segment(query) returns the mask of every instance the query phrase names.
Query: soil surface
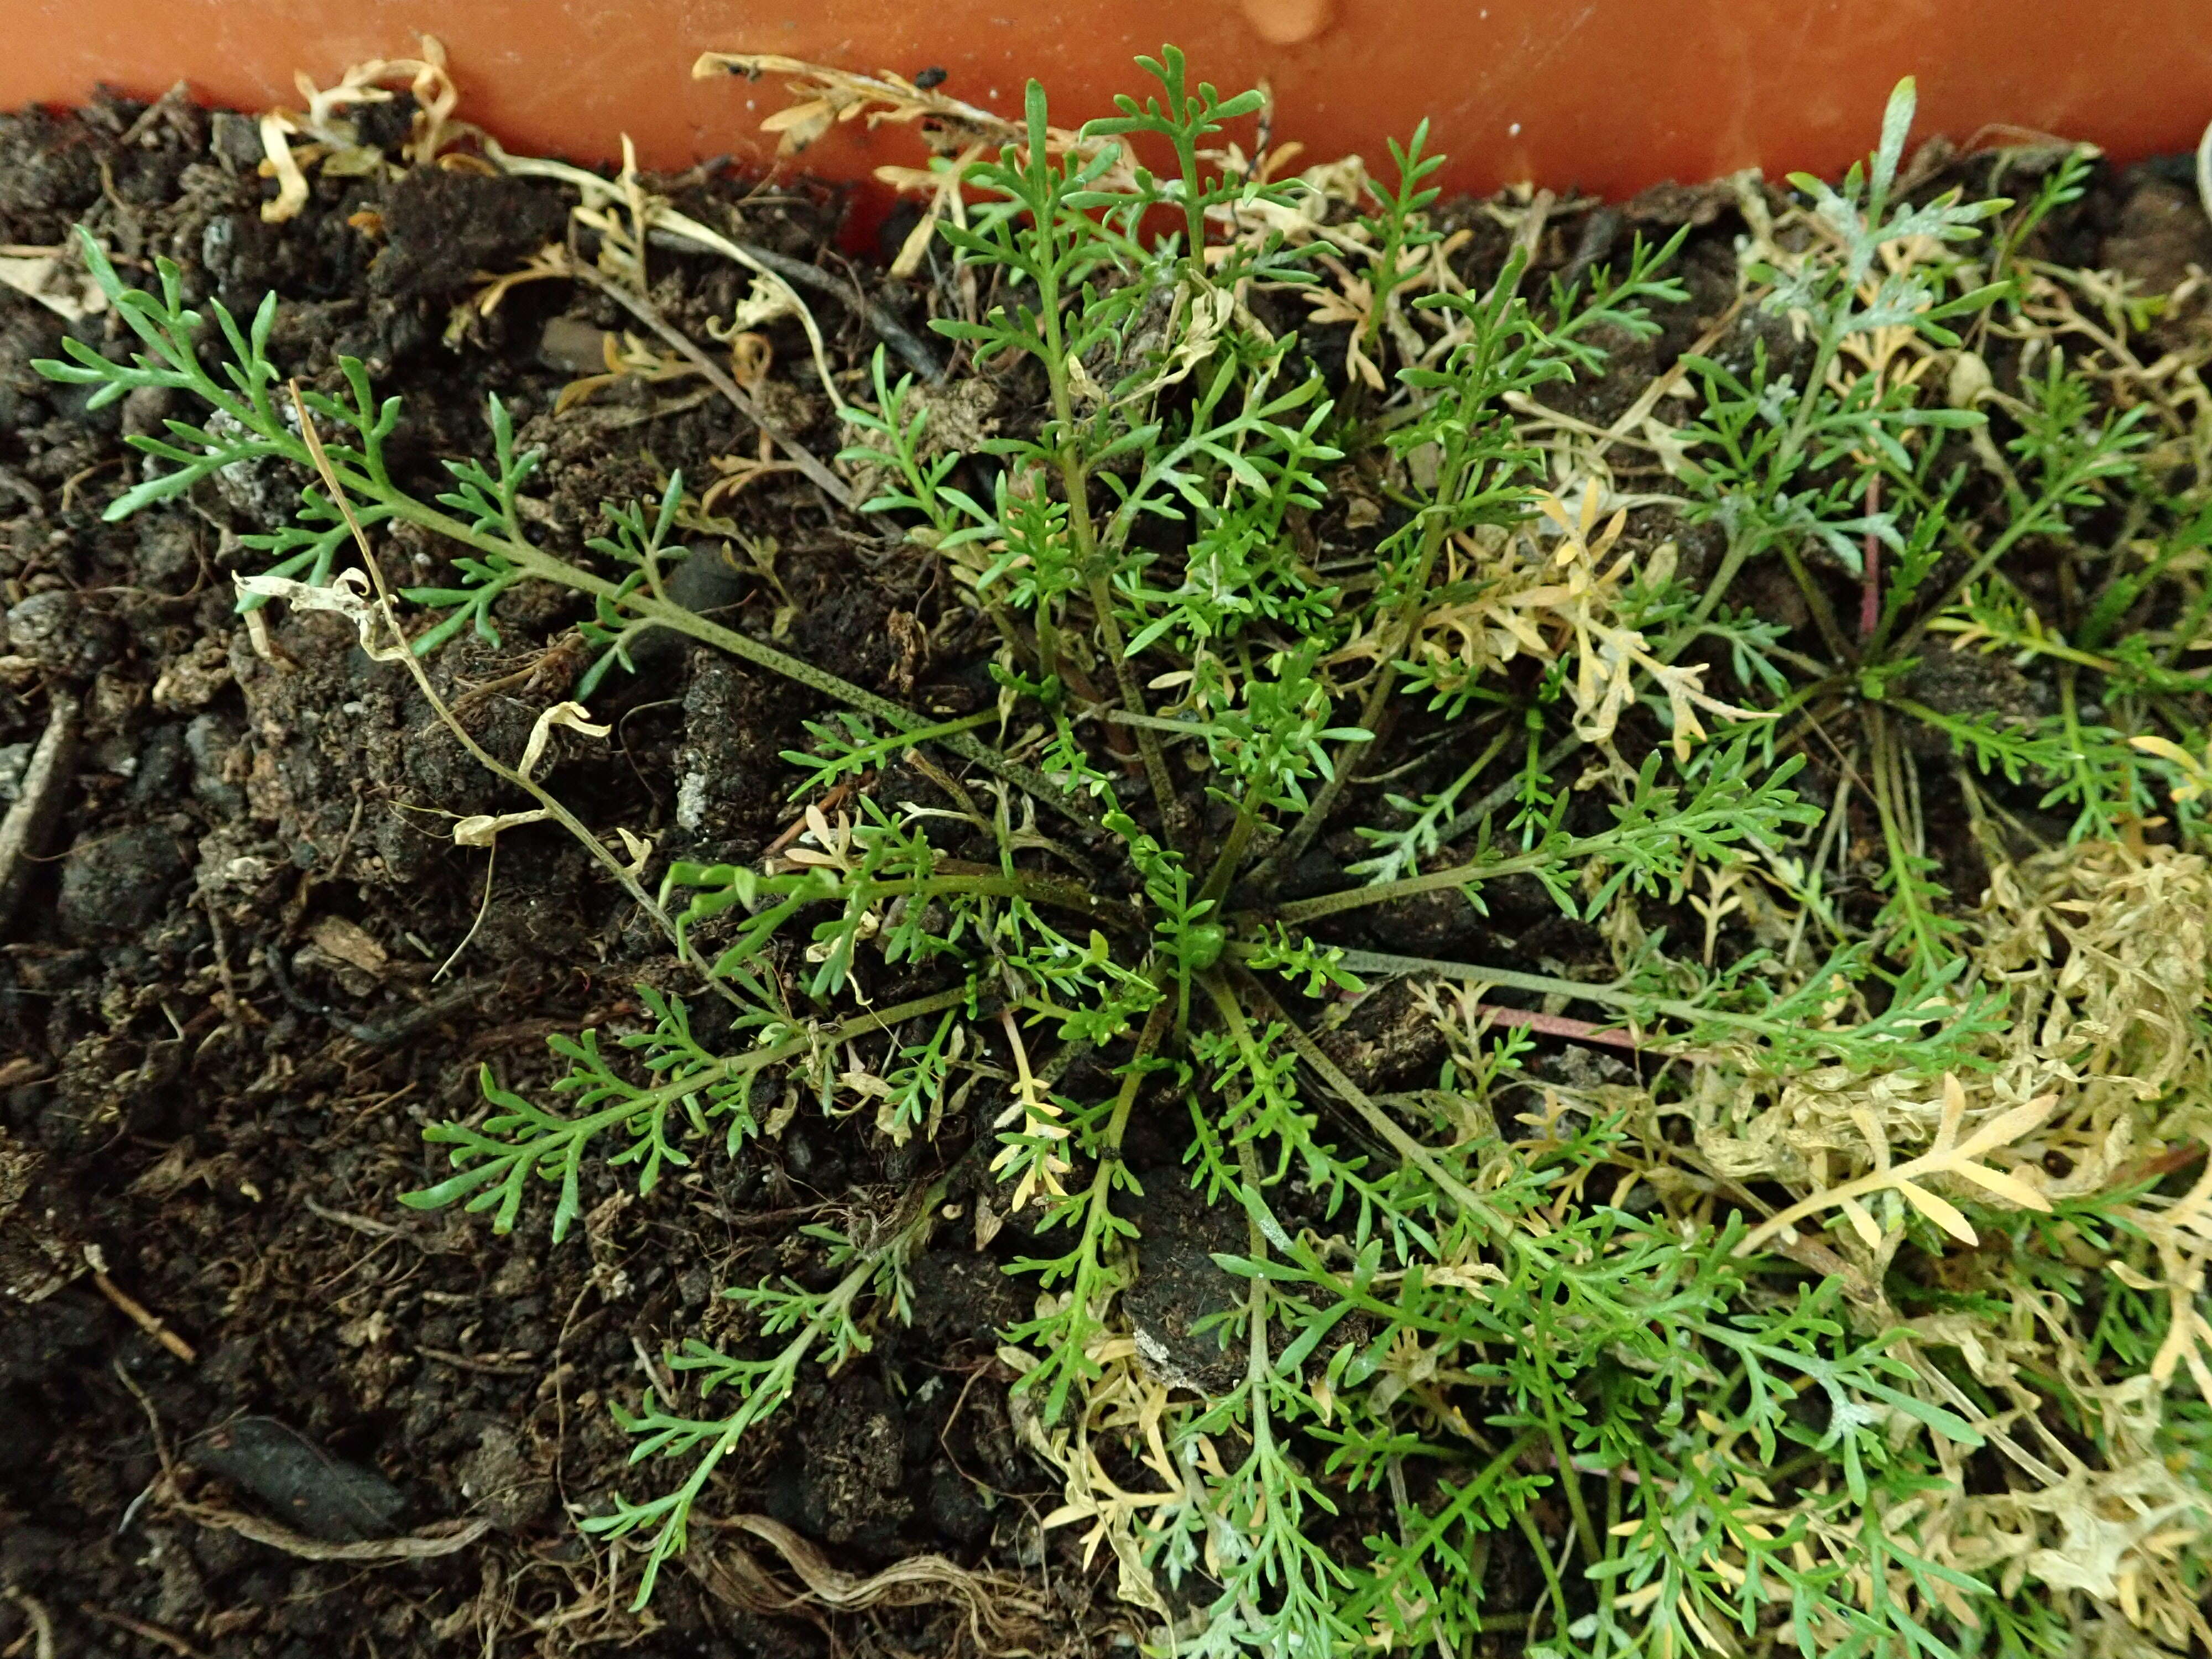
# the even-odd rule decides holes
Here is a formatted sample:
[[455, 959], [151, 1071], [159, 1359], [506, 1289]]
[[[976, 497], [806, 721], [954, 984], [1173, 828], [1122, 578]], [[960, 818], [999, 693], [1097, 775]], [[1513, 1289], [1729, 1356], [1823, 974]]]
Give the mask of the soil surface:
[[[819, 1373], [724, 1467], [690, 1558], [641, 1616], [573, 1518], [657, 1489], [607, 1408], [638, 1401], [671, 1343], [741, 1333], [718, 1289], [790, 1269], [800, 1224], [887, 1209], [926, 1153], [809, 1111], [734, 1158], [708, 1158], [645, 1198], [587, 1164], [585, 1221], [555, 1248], [538, 1210], [502, 1239], [481, 1218], [398, 1206], [438, 1168], [422, 1126], [474, 1111], [481, 1066], [520, 1087], [544, 1081], [549, 1032], [636, 1027], [638, 984], [688, 988], [659, 937], [557, 830], [508, 831], [495, 861], [449, 839], [453, 817], [525, 805], [462, 752], [398, 667], [371, 663], [333, 617], [241, 618], [229, 574], [257, 565], [238, 543], [290, 510], [296, 479], [237, 469], [186, 499], [111, 526], [101, 511], [139, 472], [124, 437], [187, 412], [147, 392], [100, 407], [32, 372], [69, 332], [119, 354], [129, 337], [0, 289], [0, 808], [31, 784], [49, 722], [76, 711], [58, 811], [0, 933], [0, 1655], [376, 1656], [624, 1649], [637, 1655], [1107, 1651], [1140, 1628], [1073, 1528], [1040, 1533], [1055, 1486], [1020, 1447], [994, 1340], [1031, 1293], [998, 1270], [1024, 1241], [947, 1224], [915, 1267], [914, 1319], [833, 1379]], [[273, 351], [286, 373], [327, 385], [343, 353], [405, 400], [396, 469], [434, 489], [438, 457], [483, 451], [485, 394], [496, 392], [547, 460], [532, 515], [553, 537], [601, 534], [599, 508], [757, 452], [750, 423], [696, 380], [621, 380], [556, 416], [555, 400], [631, 321], [608, 300], [567, 281], [519, 285], [489, 313], [466, 304], [478, 272], [511, 270], [568, 222], [562, 190], [459, 171], [318, 181], [303, 215], [272, 226], [250, 120], [118, 100], [76, 114], [0, 118], [0, 244], [46, 247], [88, 224], [136, 283], [173, 259], [189, 297], [245, 313], [279, 295]], [[664, 857], [754, 859], [787, 822], [778, 761], [821, 708], [810, 693], [720, 655], [672, 644], [594, 698], [618, 741], [556, 750], [544, 780], [600, 821], [649, 828]], [[802, 479], [775, 473], [729, 499], [711, 554], [745, 574], [708, 597], [750, 631], [928, 710], [978, 707], [988, 641], [914, 561], [890, 562]], [[1580, 418], [1607, 422], [1719, 315], [1732, 295], [1733, 211], [1684, 190], [1559, 216], [1541, 252], [1553, 270], [1604, 256], [1655, 223], [1698, 222], [1684, 266], [1692, 299], [1605, 376], [1556, 399]], [[693, 216], [823, 270], [833, 291], [812, 296], [839, 368], [863, 364], [879, 337], [858, 298], [925, 337], [929, 292], [839, 258], [836, 201], [704, 177], [662, 182]], [[581, 667], [557, 642], [579, 615], [564, 595], [521, 587], [500, 605], [500, 642], [467, 639], [432, 670], [479, 742], [509, 758]], [[2108, 175], [2050, 234], [2052, 258], [2118, 266], [2157, 289], [2212, 262], [2212, 229], [2170, 168]], [[1130, 1314], [1164, 1365], [1202, 1381], [1223, 1363], [1190, 1328], [1221, 1306], [1213, 1221], [1162, 1176]], [[1335, 1038], [1340, 1060], [1389, 1087], [1434, 1064], [1425, 1024], [1381, 999]], [[694, 339], [745, 295], [735, 265], [655, 249], [653, 301]], [[823, 456], [839, 444], [799, 331], [779, 322], [763, 404]], [[1498, 887], [1480, 948], [1532, 965], [1575, 953], [1543, 896]], [[1441, 949], [1476, 920], [1447, 904], [1389, 919], [1397, 949]], [[2018, 690], [1938, 661], [1921, 694], [1986, 705]], [[947, 1126], [928, 1158], [957, 1160], [991, 1115]], [[1470, 208], [1468, 258], [1496, 263], [1504, 239]], [[390, 552], [434, 578], [443, 553], [396, 536]]]

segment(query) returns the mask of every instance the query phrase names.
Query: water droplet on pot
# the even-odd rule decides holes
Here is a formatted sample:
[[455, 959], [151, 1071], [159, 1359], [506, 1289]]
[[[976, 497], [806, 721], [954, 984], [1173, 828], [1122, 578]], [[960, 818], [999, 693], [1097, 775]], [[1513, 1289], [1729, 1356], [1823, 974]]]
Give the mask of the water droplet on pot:
[[1334, 0], [1242, 0], [1242, 7], [1246, 21], [1265, 43], [1274, 46], [1293, 46], [1310, 41], [1327, 29], [1333, 20]]

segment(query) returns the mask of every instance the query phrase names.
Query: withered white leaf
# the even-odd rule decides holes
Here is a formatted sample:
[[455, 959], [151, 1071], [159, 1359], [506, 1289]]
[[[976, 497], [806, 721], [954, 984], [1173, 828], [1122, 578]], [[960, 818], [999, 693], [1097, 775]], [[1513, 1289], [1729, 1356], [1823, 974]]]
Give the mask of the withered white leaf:
[[2048, 1200], [2041, 1193], [2015, 1176], [1988, 1165], [1967, 1162], [1954, 1165], [1949, 1172], [1978, 1185], [2024, 1208], [2046, 1212], [2051, 1209]]
[[1856, 1198], [1844, 1198], [1840, 1206], [1857, 1235], [1869, 1249], [1879, 1249], [1883, 1233], [1869, 1212]]
[[1978, 1244], [1978, 1236], [1962, 1213], [1953, 1205], [1936, 1194], [1908, 1180], [1899, 1179], [1894, 1182], [1896, 1190], [1917, 1211], [1953, 1237], [1970, 1246]]
[[[1999, 1114], [1961, 1143], [1956, 1138], [1967, 1106], [1964, 1088], [1954, 1075], [1945, 1076], [1942, 1115], [1934, 1146], [1919, 1157], [1893, 1167], [1884, 1165], [1842, 1185], [1816, 1192], [1753, 1228], [1735, 1248], [1737, 1256], [1751, 1255], [1769, 1240], [1821, 1210], [1839, 1206], [1863, 1240], [1872, 1220], [1856, 1200], [1890, 1188], [1949, 1235], [1970, 1245], [1978, 1237], [1957, 1207], [1919, 1183], [1942, 1174], [1965, 1179], [2027, 1209], [2049, 1213], [2050, 1201], [2026, 1181], [1975, 1159], [2039, 1127], [2057, 1103], [2056, 1095], [2043, 1096]], [[1870, 1146], [1879, 1146], [1878, 1131], [1869, 1133]]]

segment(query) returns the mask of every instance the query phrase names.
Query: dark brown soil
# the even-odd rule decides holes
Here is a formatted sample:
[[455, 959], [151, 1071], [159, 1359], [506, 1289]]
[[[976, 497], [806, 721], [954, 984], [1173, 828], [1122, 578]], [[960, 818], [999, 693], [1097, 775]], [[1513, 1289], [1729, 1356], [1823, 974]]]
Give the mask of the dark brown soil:
[[[422, 1124], [471, 1111], [476, 1068], [541, 1079], [548, 1031], [623, 1021], [672, 965], [564, 837], [526, 832], [501, 852], [488, 903], [483, 856], [451, 847], [450, 816], [514, 805], [437, 723], [404, 672], [371, 664], [327, 618], [276, 623], [259, 643], [232, 608], [236, 540], [287, 512], [297, 482], [274, 472], [226, 477], [189, 505], [109, 526], [99, 516], [137, 462], [120, 440], [183, 410], [144, 396], [97, 411], [27, 367], [59, 351], [63, 319], [8, 291], [0, 294], [1, 781], [9, 794], [57, 698], [79, 699], [84, 724], [64, 814], [0, 945], [0, 1651], [21, 1651], [37, 1607], [63, 1654], [179, 1651], [245, 1656], [586, 1649], [804, 1656], [869, 1640], [888, 1651], [950, 1651], [969, 1638], [958, 1601], [787, 1619], [747, 1609], [672, 1573], [641, 1620], [570, 1518], [653, 1488], [607, 1408], [643, 1391], [641, 1355], [734, 1328], [717, 1290], [784, 1270], [800, 1222], [872, 1200], [910, 1172], [885, 1142], [815, 1121], [640, 1199], [601, 1177], [577, 1237], [550, 1249], [541, 1213], [509, 1240], [464, 1214], [416, 1215], [393, 1201], [431, 1172]], [[436, 456], [482, 447], [485, 394], [496, 391], [547, 457], [546, 520], [577, 537], [597, 533], [599, 503], [659, 489], [663, 467], [750, 449], [750, 429], [719, 404], [613, 389], [554, 424], [553, 396], [579, 372], [562, 350], [627, 319], [568, 285], [520, 290], [453, 348], [441, 339], [475, 271], [507, 267], [562, 228], [569, 203], [554, 190], [459, 173], [323, 185], [297, 222], [263, 224], [264, 185], [233, 118], [121, 104], [0, 121], [0, 242], [51, 245], [85, 222], [143, 282], [157, 252], [179, 264], [188, 295], [248, 313], [271, 287], [282, 295], [275, 355], [311, 380], [349, 353], [407, 401], [399, 462], [427, 485]], [[954, 1240], [916, 1265], [917, 1322], [834, 1381], [815, 1375], [718, 1492], [714, 1512], [765, 1511], [822, 1543], [855, 1576], [923, 1552], [1040, 1581], [1042, 1477], [1015, 1444], [993, 1333], [1023, 1313], [1016, 1285]], [[752, 857], [782, 823], [775, 754], [803, 738], [809, 696], [728, 660], [647, 650], [654, 677], [602, 698], [622, 719], [613, 761], [555, 768], [555, 787], [643, 824], [676, 856]], [[806, 495], [764, 486], [743, 499], [747, 533], [772, 550], [794, 646], [869, 684], [917, 695], [896, 618], [917, 597], [872, 580]], [[580, 666], [538, 659], [572, 616], [557, 595], [518, 591], [501, 609], [502, 647], [471, 641], [435, 670], [478, 740], [510, 756]], [[399, 1564], [309, 1560], [205, 1521], [230, 1512], [337, 1546], [483, 1516], [493, 1530], [456, 1553]], [[1109, 1594], [1055, 1538], [1047, 1648], [1115, 1624]], [[692, 331], [743, 294], [735, 271], [668, 257], [658, 296]], [[827, 207], [789, 199], [745, 210], [748, 238], [813, 258], [836, 222]], [[163, 1322], [178, 1352], [133, 1322], [86, 1268], [90, 1249], [112, 1286]], [[164, 1447], [192, 1510], [153, 1495]], [[786, 419], [817, 421], [798, 387], [778, 384]], [[693, 204], [714, 214], [743, 192], [716, 188]], [[347, 222], [366, 207], [381, 220], [380, 241]], [[701, 1559], [737, 1549], [708, 1530]], [[78, 331], [120, 349], [100, 318]]]
[[[636, 1655], [951, 1651], [973, 1644], [966, 1604], [949, 1599], [781, 1616], [673, 1571], [642, 1618], [571, 1518], [656, 1488], [606, 1407], [637, 1399], [666, 1344], [738, 1330], [716, 1290], [790, 1268], [801, 1221], [884, 1206], [924, 1157], [850, 1121], [799, 1115], [776, 1141], [701, 1165], [642, 1200], [599, 1171], [575, 1237], [550, 1247], [541, 1211], [502, 1240], [481, 1218], [398, 1206], [434, 1170], [422, 1125], [472, 1110], [479, 1066], [524, 1084], [544, 1077], [547, 1033], [630, 1020], [638, 982], [685, 988], [658, 938], [561, 835], [510, 831], [494, 870], [447, 836], [452, 816], [516, 806], [441, 729], [402, 672], [370, 663], [329, 617], [247, 628], [232, 606], [237, 539], [282, 518], [296, 481], [250, 472], [117, 526], [100, 516], [139, 464], [121, 441], [178, 411], [156, 393], [98, 409], [30, 370], [71, 329], [103, 349], [123, 348], [106, 319], [76, 322], [0, 289], [0, 805], [60, 700], [80, 702], [83, 725], [61, 819], [0, 940], [0, 1655], [28, 1652], [44, 1620], [58, 1653], [312, 1656], [627, 1648]], [[451, 172], [383, 184], [324, 179], [299, 220], [265, 225], [252, 131], [237, 118], [112, 101], [76, 115], [0, 118], [0, 244], [51, 246], [82, 222], [143, 281], [156, 253], [178, 262], [189, 295], [247, 313], [273, 288], [280, 366], [313, 381], [350, 353], [407, 404], [395, 460], [428, 485], [438, 457], [481, 449], [485, 394], [496, 391], [547, 458], [543, 522], [562, 537], [598, 533], [599, 507], [754, 447], [750, 427], [720, 400], [628, 380], [556, 421], [553, 399], [624, 316], [583, 289], [535, 283], [447, 331], [474, 272], [507, 268], [563, 226], [568, 200], [554, 188]], [[1103, 1651], [1131, 1623], [1072, 1529], [1039, 1535], [1054, 1485], [1018, 1446], [993, 1342], [1032, 1292], [997, 1270], [1017, 1237], [978, 1254], [953, 1224], [915, 1267], [915, 1321], [834, 1379], [816, 1373], [719, 1480], [711, 1511], [773, 1516], [858, 1577], [924, 1553], [1028, 1584], [1032, 1651]], [[557, 758], [548, 781], [602, 822], [650, 826], [665, 856], [750, 859], [783, 826], [776, 757], [818, 710], [808, 693], [724, 658], [672, 648], [598, 702], [620, 719], [613, 758]], [[779, 476], [737, 497], [744, 532], [775, 574], [741, 584], [740, 624], [925, 708], [967, 708], [982, 694], [977, 639], [910, 562], [884, 563], [805, 486]], [[501, 608], [503, 642], [458, 645], [433, 670], [481, 743], [509, 757], [576, 671], [542, 649], [575, 618], [562, 596], [519, 589]], [[1138, 1323], [1201, 1382], [1229, 1361], [1193, 1326], [1221, 1306], [1212, 1221], [1164, 1171], [1148, 1196]], [[2063, 228], [2078, 263], [2109, 256], [2154, 282], [2212, 253], [2201, 216], [2156, 172], [2106, 180]], [[1727, 303], [1730, 282], [1725, 213], [1690, 252], [1691, 305], [1565, 405], [1607, 421]], [[221, 1524], [242, 1515], [328, 1549], [481, 1517], [491, 1529], [461, 1549], [418, 1560], [315, 1559]], [[696, 338], [744, 291], [733, 265], [655, 251], [656, 303]], [[836, 204], [787, 196], [744, 204], [744, 236], [835, 270]], [[1499, 961], [1571, 955], [1549, 904], [1501, 889], [1482, 927]], [[1419, 1030], [1379, 1007], [1341, 1056], [1393, 1082], [1433, 1061]], [[834, 453], [825, 402], [786, 368], [772, 387], [780, 419]], [[1448, 906], [1389, 921], [1404, 950], [1474, 921]], [[847, 366], [876, 343], [856, 307], [817, 307]], [[679, 186], [690, 211], [730, 223], [741, 187], [696, 179]], [[921, 295], [863, 270], [871, 296], [920, 330]], [[1928, 699], [2010, 696], [1931, 667]], [[1564, 267], [1592, 240], [1570, 216], [1545, 258]], [[702, 1527], [694, 1558], [731, 1559], [735, 1537]], [[956, 1158], [977, 1131], [960, 1123], [925, 1156]], [[796, 330], [774, 336], [780, 366], [806, 361]]]

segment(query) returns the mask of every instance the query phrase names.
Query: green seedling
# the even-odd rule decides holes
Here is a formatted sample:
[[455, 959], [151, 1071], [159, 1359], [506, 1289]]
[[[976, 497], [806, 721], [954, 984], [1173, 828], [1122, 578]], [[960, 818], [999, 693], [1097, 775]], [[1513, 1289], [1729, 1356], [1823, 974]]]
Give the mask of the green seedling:
[[[785, 759], [805, 830], [765, 860], [660, 871], [698, 995], [647, 995], [647, 1024], [559, 1038], [540, 1097], [483, 1074], [484, 1115], [428, 1132], [451, 1164], [406, 1203], [469, 1207], [570, 1233], [604, 1161], [637, 1185], [775, 1134], [794, 1111], [865, 1112], [931, 1171], [883, 1213], [804, 1232], [805, 1273], [728, 1291], [755, 1333], [728, 1352], [691, 1340], [670, 1359], [682, 1395], [621, 1408], [646, 1492], [584, 1522], [635, 1550], [641, 1605], [741, 1438], [769, 1431], [805, 1367], [854, 1364], [908, 1306], [906, 1269], [958, 1195], [981, 1239], [1018, 1216], [1034, 1313], [1003, 1334], [1027, 1442], [1065, 1488], [1048, 1524], [1081, 1527], [1175, 1653], [1320, 1656], [1516, 1640], [1532, 1655], [2019, 1656], [2200, 1639], [2212, 1376], [2204, 1362], [2207, 873], [2202, 859], [2203, 516], [2142, 464], [2148, 418], [2053, 345], [2004, 389], [1959, 368], [1999, 325], [2018, 331], [2035, 226], [2081, 193], [2069, 170], [2024, 211], [1907, 182], [1908, 82], [1865, 168], [1751, 207], [1742, 282], [1759, 346], [1686, 359], [1689, 414], [1640, 438], [1673, 465], [1675, 513], [1720, 527], [1709, 573], [1638, 528], [1589, 434], [1543, 403], [1686, 302], [1668, 241], [1570, 284], [1532, 276], [1538, 218], [1500, 270], [1468, 271], [1438, 221], [1425, 125], [1395, 157], [1397, 184], [1342, 200], [1219, 149], [1261, 102], [1192, 86], [1173, 49], [1143, 63], [1161, 92], [1072, 138], [1048, 127], [1044, 93], [932, 223], [973, 307], [939, 321], [958, 364], [1030, 387], [1036, 412], [968, 455], [939, 443], [929, 398], [876, 357], [842, 462], [878, 482], [860, 512], [896, 556], [936, 564], [996, 631], [997, 706], [953, 720], [911, 709], [665, 597], [683, 479], [580, 547], [551, 545], [522, 510], [535, 467], [495, 401], [488, 460], [453, 460], [442, 493], [395, 476], [385, 446], [403, 415], [357, 362], [305, 402], [325, 459], [289, 417], [269, 346], [277, 301], [209, 333], [165, 264], [154, 294], [127, 289], [89, 237], [85, 257], [141, 349], [40, 365], [105, 401], [151, 386], [196, 398], [109, 516], [189, 493], [217, 469], [275, 458], [302, 472], [295, 520], [248, 541], [275, 575], [327, 583], [353, 534], [410, 524], [452, 549], [447, 577], [401, 596], [415, 650], [493, 630], [495, 599], [526, 578], [574, 592], [605, 684], [645, 630], [665, 627], [803, 684], [833, 706]], [[1152, 1184], [1185, 1182], [1233, 1220], [1200, 1365], [1131, 1314]], [[1331, 1026], [1393, 980], [1445, 1059], [1398, 1091], [1361, 1083]], [[1380, 948], [1442, 915], [1464, 938], [1506, 896], [1547, 905], [1588, 954], [1576, 963]], [[1993, 653], [2045, 677], [2050, 706], [2030, 713], [1939, 708], [1918, 678], [1934, 651]], [[1957, 902], [1927, 821], [1938, 787], [1993, 850], [1988, 898]], [[2061, 605], [2021, 582], [2020, 556], [2124, 518], [2127, 536], [2077, 555], [2087, 589]], [[1535, 1021], [1609, 1043], [1613, 1066], [1536, 1063]], [[1306, 298], [1316, 339], [1261, 320], [1261, 295]], [[2007, 827], [2056, 808], [2051, 848], [2005, 853]], [[1806, 620], [1778, 623], [1747, 586], [1778, 575]], [[1180, 1167], [1132, 1167], [1139, 1118]], [[1155, 176], [1122, 148], [1139, 137], [1176, 161]]]

